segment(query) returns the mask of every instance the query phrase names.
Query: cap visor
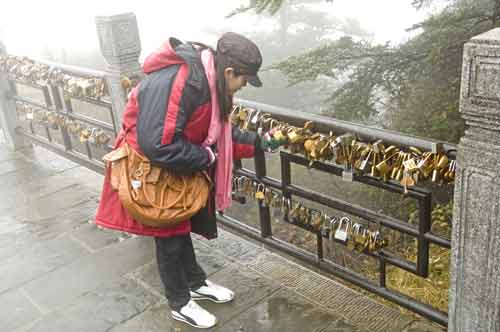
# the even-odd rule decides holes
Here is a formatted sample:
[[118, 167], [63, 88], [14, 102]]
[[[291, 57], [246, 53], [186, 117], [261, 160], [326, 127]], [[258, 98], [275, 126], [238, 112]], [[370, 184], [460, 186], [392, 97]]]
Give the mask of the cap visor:
[[253, 76], [248, 76], [247, 79], [248, 83], [255, 87], [260, 87], [262, 86], [262, 82], [258, 76], [256, 75], [251, 75]]

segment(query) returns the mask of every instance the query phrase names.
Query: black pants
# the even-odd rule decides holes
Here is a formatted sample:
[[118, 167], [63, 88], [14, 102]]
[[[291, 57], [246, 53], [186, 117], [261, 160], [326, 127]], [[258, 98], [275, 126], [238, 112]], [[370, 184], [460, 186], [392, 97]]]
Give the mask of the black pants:
[[160, 277], [163, 283], [167, 300], [170, 308], [177, 311], [190, 301], [190, 289], [195, 290], [204, 285], [205, 286], [206, 274], [196, 261], [192, 240], [190, 234], [186, 235], [160, 238], [161, 237], [155, 237], [157, 263], [158, 265]]

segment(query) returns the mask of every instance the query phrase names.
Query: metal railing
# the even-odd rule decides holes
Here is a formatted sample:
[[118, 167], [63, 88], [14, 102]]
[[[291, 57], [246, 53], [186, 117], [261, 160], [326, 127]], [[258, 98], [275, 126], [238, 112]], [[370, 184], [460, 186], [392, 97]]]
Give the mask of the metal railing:
[[[241, 175], [280, 191], [283, 196], [290, 199], [295, 196], [359, 217], [369, 222], [384, 226], [389, 229], [409, 235], [417, 240], [417, 262], [411, 262], [383, 249], [377, 252], [367, 254], [378, 260], [379, 277], [377, 283], [339, 264], [324, 258], [323, 251], [323, 235], [306, 225], [293, 224], [316, 235], [316, 255], [273, 236], [269, 207], [259, 203], [260, 230], [226, 215], [218, 214], [218, 220], [225, 226], [231, 228], [332, 274], [379, 295], [443, 325], [447, 325], [447, 313], [401, 293], [386, 286], [387, 266], [392, 265], [424, 278], [429, 276], [429, 247], [431, 243], [448, 249], [451, 247], [450, 240], [431, 232], [432, 190], [420, 187], [409, 188], [407, 196], [418, 201], [418, 224], [414, 225], [402, 220], [356, 205], [344, 200], [336, 198], [293, 184], [291, 173], [291, 165], [296, 164], [313, 168], [331, 175], [342, 177], [344, 168], [335, 164], [316, 162], [310, 167], [308, 160], [300, 155], [280, 151], [281, 171], [281, 181], [266, 175], [266, 162], [264, 153], [260, 151], [255, 155], [255, 171], [243, 168], [239, 162], [234, 175]], [[435, 141], [403, 135], [393, 132], [355, 124], [326, 117], [238, 99], [237, 104], [271, 114], [272, 118], [301, 127], [305, 121], [313, 121], [316, 130], [327, 133], [331, 130], [342, 133], [349, 132], [366, 141], [382, 140], [386, 143], [402, 147], [410, 146], [432, 151], [439, 144], [448, 155], [454, 157], [457, 148], [451, 144], [441, 144]], [[352, 181], [389, 191], [403, 194], [403, 188], [397, 180], [385, 182], [369, 176], [354, 174]]]
[[[45, 84], [41, 84], [9, 77], [10, 93], [8, 97], [18, 103], [28, 105], [38, 110], [42, 110], [54, 113], [72, 121], [76, 121], [84, 126], [100, 129], [108, 133], [112, 139], [117, 135], [116, 123], [111, 101], [105, 98], [98, 99], [81, 95], [77, 96], [69, 94], [58, 84], [49, 81]], [[47, 123], [37, 123], [33, 120], [19, 121], [19, 114], [15, 114], [18, 121], [16, 128], [18, 134], [25, 136], [35, 143], [61, 155], [92, 170], [103, 173], [104, 165], [97, 154], [96, 149], [89, 141], [80, 142], [84, 147], [84, 151], [75, 149], [78, 139], [75, 135], [71, 135], [66, 126], [60, 126], [56, 129], [52, 129]], [[79, 67], [59, 64], [41, 60], [35, 62], [47, 65], [53, 70], [59, 70], [64, 74], [76, 78], [96, 78], [105, 80], [105, 72]], [[93, 114], [95, 111], [106, 112], [110, 121], [105, 121], [92, 115], [75, 112], [73, 103], [76, 99], [90, 106]], [[40, 91], [43, 95], [43, 103], [31, 97], [23, 96], [18, 90], [18, 85], [27, 87]], [[54, 139], [55, 131], [59, 131], [62, 138], [62, 142]], [[110, 151], [111, 147], [107, 145], [101, 148], [105, 151]], [[42, 132], [34, 128], [41, 125]], [[23, 122], [28, 121], [27, 125]]]

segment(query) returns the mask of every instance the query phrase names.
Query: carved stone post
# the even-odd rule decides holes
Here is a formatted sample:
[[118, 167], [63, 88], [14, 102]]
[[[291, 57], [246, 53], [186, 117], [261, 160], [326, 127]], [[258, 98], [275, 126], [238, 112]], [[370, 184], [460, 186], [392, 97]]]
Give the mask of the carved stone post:
[[[17, 118], [15, 101], [7, 97], [13, 93], [6, 74], [0, 71], [0, 124], [6, 139], [6, 143], [11, 149], [16, 150], [26, 147], [30, 145], [29, 141], [21, 135], [16, 133]], [[5, 55], [7, 54], [5, 46], [0, 41], [0, 55]]]
[[500, 29], [498, 28], [472, 38], [465, 46], [462, 77], [460, 111], [468, 126], [465, 135], [460, 141], [457, 158], [459, 167], [455, 186], [450, 289], [449, 322], [448, 331], [458, 332], [487, 331], [500, 331], [500, 171]]
[[123, 76], [132, 77], [140, 77], [142, 74], [142, 70], [138, 61], [141, 50], [141, 46], [136, 17], [132, 12], [118, 15], [97, 17], [95, 18], [101, 51], [108, 65], [106, 79], [112, 101], [114, 115], [115, 127], [118, 132], [121, 126], [122, 115], [126, 104], [126, 93], [121, 84], [121, 80]]

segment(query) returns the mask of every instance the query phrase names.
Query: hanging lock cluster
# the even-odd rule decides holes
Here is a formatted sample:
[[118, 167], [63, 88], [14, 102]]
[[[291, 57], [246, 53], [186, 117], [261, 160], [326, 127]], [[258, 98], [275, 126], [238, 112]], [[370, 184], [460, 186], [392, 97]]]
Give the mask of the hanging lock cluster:
[[111, 136], [102, 129], [88, 126], [83, 123], [63, 114], [39, 108], [33, 107], [24, 103], [18, 102], [16, 105], [18, 119], [22, 121], [30, 121], [47, 127], [54, 130], [62, 129], [66, 129], [69, 134], [78, 139], [82, 143], [88, 142], [98, 147], [106, 146], [111, 140]]
[[336, 165], [341, 165], [348, 171], [377, 178], [384, 181], [393, 180], [398, 181], [404, 188], [404, 192], [408, 193], [408, 188], [416, 185], [419, 181], [429, 179], [433, 182], [442, 184], [454, 182], [457, 164], [455, 160], [450, 160], [439, 144], [435, 152], [425, 152], [415, 147], [403, 148], [392, 145], [386, 146], [381, 139], [371, 143], [360, 141], [354, 134], [348, 133], [337, 135], [331, 132], [327, 135], [313, 131], [314, 125], [311, 121], [306, 122], [303, 127], [296, 127], [272, 118], [270, 114], [261, 112], [257, 110], [240, 106], [235, 106], [230, 116], [231, 122], [244, 130], [253, 130], [258, 132], [264, 139], [273, 140], [279, 145], [287, 149], [292, 153], [302, 153], [306, 159], [310, 161], [310, 166], [317, 161], [333, 161]]
[[379, 230], [372, 230], [365, 225], [358, 223], [354, 223], [347, 217], [331, 217], [323, 211], [307, 207], [302, 203], [286, 197], [279, 192], [252, 179], [244, 176], [238, 176], [233, 178], [233, 193], [257, 200], [259, 204], [266, 206], [272, 209], [275, 216], [280, 216], [292, 224], [299, 225], [304, 228], [328, 238], [332, 241], [336, 241], [346, 245], [352, 250], [374, 252], [379, 250], [387, 245], [387, 241], [383, 239]]
[[48, 65], [36, 62], [26, 57], [12, 56], [0, 56], [0, 71], [6, 73], [12, 78], [18, 81], [44, 86], [51, 84], [61, 86], [66, 94], [71, 97], [82, 97], [91, 98], [99, 100], [104, 96], [108, 95], [106, 85], [103, 78], [89, 77], [77, 77], [66, 74], [62, 70], [48, 66]]
[[133, 88], [136, 87], [139, 82], [140, 78], [137, 76], [127, 77], [129, 76], [122, 76], [120, 82], [122, 88], [125, 92], [126, 95], [128, 95]]

